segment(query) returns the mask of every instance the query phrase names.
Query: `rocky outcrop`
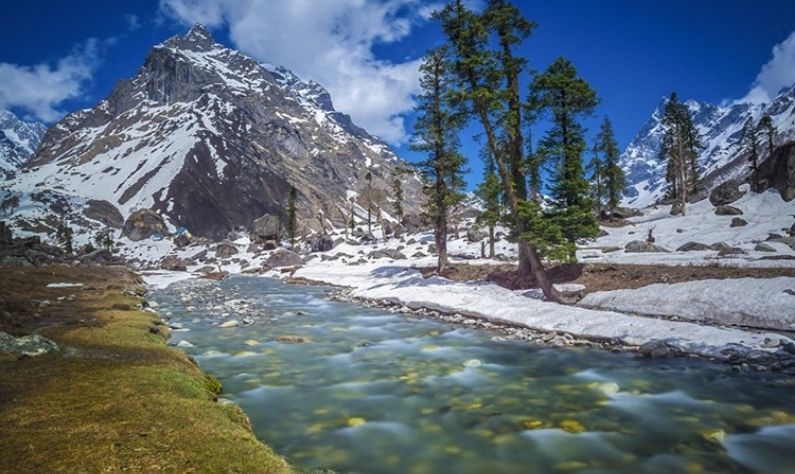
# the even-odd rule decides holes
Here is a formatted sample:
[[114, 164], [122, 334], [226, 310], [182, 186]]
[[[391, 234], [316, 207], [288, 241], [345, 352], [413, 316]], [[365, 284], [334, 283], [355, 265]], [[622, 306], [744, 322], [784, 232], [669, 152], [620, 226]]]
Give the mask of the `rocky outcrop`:
[[240, 252], [235, 245], [230, 242], [221, 242], [216, 246], [215, 251], [215, 256], [218, 258], [228, 258]]
[[325, 252], [331, 250], [335, 247], [335, 241], [330, 236], [323, 234], [315, 234], [308, 237], [305, 241], [311, 252]]
[[123, 235], [133, 241], [138, 241], [146, 239], [156, 235], [168, 235], [167, 227], [161, 215], [151, 209], [139, 209], [131, 214], [124, 223], [122, 230]]
[[262, 243], [269, 241], [279, 241], [281, 237], [282, 231], [281, 221], [278, 216], [270, 214], [265, 214], [252, 222], [250, 234], [255, 241]]

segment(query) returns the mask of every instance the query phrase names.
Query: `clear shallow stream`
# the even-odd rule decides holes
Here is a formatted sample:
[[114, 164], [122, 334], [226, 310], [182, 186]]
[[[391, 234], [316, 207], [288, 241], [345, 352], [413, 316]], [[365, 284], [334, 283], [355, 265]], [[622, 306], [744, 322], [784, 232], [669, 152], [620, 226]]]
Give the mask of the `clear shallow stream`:
[[[629, 355], [589, 349], [550, 348], [501, 338], [498, 333], [456, 327], [437, 321], [327, 300], [329, 288], [287, 285], [272, 279], [237, 277], [205, 286], [159, 290], [150, 295], [161, 314], [189, 330], [174, 332], [173, 342], [185, 340], [196, 346], [183, 349], [223, 383], [223, 396], [240, 404], [250, 418], [257, 436], [302, 469], [327, 468], [340, 472], [471, 473], [578, 471], [597, 472], [748, 472], [795, 473], [795, 382], [791, 377], [733, 372], [726, 366], [686, 360], [640, 361]], [[229, 329], [215, 327], [222, 321], [253, 316], [253, 325]], [[276, 342], [278, 336], [301, 336], [311, 342], [296, 344]]]

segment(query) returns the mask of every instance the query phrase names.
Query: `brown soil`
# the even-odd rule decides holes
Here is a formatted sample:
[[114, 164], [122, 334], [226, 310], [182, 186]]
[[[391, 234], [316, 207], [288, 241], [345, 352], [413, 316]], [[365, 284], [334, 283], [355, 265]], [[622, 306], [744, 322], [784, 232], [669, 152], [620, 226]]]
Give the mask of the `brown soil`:
[[[552, 267], [547, 270], [553, 283], [571, 283], [585, 285], [584, 293], [622, 289], [633, 289], [657, 283], [676, 283], [696, 280], [740, 278], [748, 277], [755, 278], [770, 278], [782, 276], [795, 277], [795, 268], [732, 268], [713, 266], [696, 267], [651, 265], [587, 264], [567, 264]], [[468, 281], [487, 280], [509, 289], [525, 289], [538, 287], [533, 277], [522, 280], [518, 279], [515, 265], [504, 264], [500, 265], [482, 265], [452, 264], [441, 275], [455, 281]], [[434, 267], [420, 268], [425, 277], [437, 274]]]

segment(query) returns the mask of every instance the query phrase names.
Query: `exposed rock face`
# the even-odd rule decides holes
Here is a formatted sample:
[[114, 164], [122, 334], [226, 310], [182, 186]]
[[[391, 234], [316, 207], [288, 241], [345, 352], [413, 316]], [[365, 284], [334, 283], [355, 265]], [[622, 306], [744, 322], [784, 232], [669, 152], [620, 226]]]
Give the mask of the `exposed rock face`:
[[[298, 189], [296, 204], [299, 220], [315, 230], [319, 211], [340, 226], [345, 222], [340, 210], [349, 207], [346, 196], [349, 191], [361, 191], [368, 171], [372, 176], [372, 187], [386, 196], [399, 168], [407, 167], [384, 143], [353, 124], [349, 117], [334, 110], [328, 93], [316, 83], [306, 83], [285, 69], [270, 67], [215, 42], [206, 28], [195, 26], [185, 36], [176, 36], [151, 49], [143, 66], [133, 78], [120, 81], [110, 94], [92, 109], [71, 114], [49, 129], [37, 152], [26, 165], [17, 189], [33, 193], [37, 183], [65, 194], [97, 199], [96, 189], [125, 215], [133, 209], [150, 208], [197, 236], [221, 240], [234, 228], [250, 228], [254, 220], [266, 214], [285, 215], [290, 187]], [[406, 198], [404, 206], [407, 213], [417, 213], [421, 181], [414, 174], [401, 177]]]
[[636, 240], [628, 243], [625, 247], [625, 252], [630, 253], [660, 253], [669, 252], [668, 250], [662, 247], [650, 242]]
[[109, 202], [104, 200], [92, 200], [87, 201], [84, 213], [87, 218], [98, 221], [106, 225], [106, 226], [118, 229], [123, 227], [124, 222], [124, 218], [117, 208]]
[[777, 148], [774, 152], [771, 157], [761, 163], [759, 167], [759, 174], [760, 180], [765, 188], [774, 188], [778, 190], [784, 200], [789, 201], [795, 198], [795, 142], [790, 142]]
[[139, 209], [131, 214], [124, 223], [122, 230], [124, 235], [133, 241], [138, 241], [149, 238], [155, 235], [165, 235], [168, 233], [166, 224], [160, 214], [150, 209]]
[[275, 268], [302, 265], [303, 261], [299, 255], [294, 252], [284, 249], [278, 249], [269, 257], [265, 263], [268, 267]]
[[733, 206], [727, 205], [721, 205], [716, 207], [715, 212], [716, 215], [741, 215], [744, 213], [738, 208]]
[[710, 192], [709, 199], [710, 203], [714, 206], [719, 206], [731, 204], [741, 198], [745, 193], [739, 189], [740, 182], [734, 179], [732, 179], [722, 183], [716, 187]]

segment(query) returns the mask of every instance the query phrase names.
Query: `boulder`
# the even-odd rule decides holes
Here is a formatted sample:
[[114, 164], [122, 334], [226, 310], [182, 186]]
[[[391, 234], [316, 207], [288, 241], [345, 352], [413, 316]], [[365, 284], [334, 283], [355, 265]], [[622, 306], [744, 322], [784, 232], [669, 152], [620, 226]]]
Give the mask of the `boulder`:
[[730, 204], [741, 198], [745, 193], [739, 189], [740, 182], [734, 179], [731, 179], [722, 183], [716, 187], [710, 192], [709, 199], [710, 203], [714, 206], [722, 206]]
[[788, 246], [792, 249], [795, 250], [795, 237], [780, 237], [782, 238], [771, 239], [770, 242], [780, 243], [784, 244]]
[[216, 246], [215, 253], [216, 258], [228, 258], [238, 253], [239, 252], [236, 246], [230, 242], [221, 242]]
[[409, 215], [405, 215], [401, 223], [408, 233], [415, 233], [423, 229], [423, 222], [422, 218], [418, 215], [411, 214]]
[[747, 221], [741, 218], [737, 217], [734, 217], [731, 222], [730, 227], [739, 227], [747, 225]]
[[727, 247], [729, 248], [724, 248], [720, 250], [719, 249], [718, 256], [719, 256], [742, 255], [747, 253], [747, 252], [740, 248], [736, 247]]
[[427, 250], [429, 254], [436, 254], [438, 251], [436, 243], [430, 243], [428, 246]]
[[484, 231], [473, 228], [469, 228], [466, 233], [466, 237], [469, 242], [478, 242], [486, 238], [489, 235]]
[[472, 206], [467, 206], [459, 212], [457, 216], [461, 219], [472, 219], [476, 218], [480, 215], [481, 211], [476, 208]]
[[265, 250], [274, 250], [279, 247], [279, 242], [275, 240], [267, 240], [262, 243], [262, 249]]
[[29, 357], [41, 355], [59, 349], [56, 343], [38, 334], [33, 334], [20, 337], [16, 337], [10, 334], [0, 331], [0, 353], [6, 353], [21, 356], [29, 356]]
[[775, 248], [774, 248], [768, 244], [761, 242], [760, 242], [755, 246], [754, 250], [760, 252], [776, 252]]
[[274, 241], [280, 240], [281, 236], [281, 221], [278, 216], [270, 214], [266, 214], [252, 222], [251, 231], [252, 240], [259, 242]]
[[372, 242], [376, 240], [375, 236], [370, 232], [366, 232], [360, 237], [359, 238], [360, 242], [364, 243], [368, 242]]
[[660, 358], [674, 356], [680, 354], [680, 350], [670, 345], [665, 341], [661, 340], [652, 340], [641, 345], [638, 349], [638, 351], [642, 356], [652, 358]]
[[717, 251], [721, 251], [733, 248], [729, 245], [723, 242], [716, 242], [718, 243], [714, 243], [708, 247], [712, 250]]
[[773, 188], [777, 189], [784, 200], [789, 202], [795, 198], [795, 142], [790, 142], [777, 147], [769, 158], [760, 163], [758, 172], [760, 181], [762, 184], [762, 189]]
[[101, 249], [100, 250], [96, 250], [85, 255], [81, 256], [80, 261], [86, 264], [111, 264], [122, 263], [123, 259], [120, 257], [115, 257], [110, 250]]
[[718, 205], [715, 210], [715, 215], [741, 215], [744, 213], [738, 208], [733, 206], [725, 205]]
[[267, 259], [265, 263], [268, 267], [273, 268], [296, 266], [303, 264], [303, 261], [297, 253], [284, 249], [278, 249]]
[[309, 248], [310, 252], [325, 252], [330, 250], [335, 247], [335, 241], [330, 236], [323, 234], [314, 234], [306, 238], [306, 243]]
[[617, 207], [609, 211], [609, 215], [614, 218], [624, 219], [632, 217], [642, 216], [642, 212], [638, 209], [626, 207]]
[[407, 259], [406, 255], [399, 251], [394, 249], [381, 249], [370, 252], [367, 257], [374, 258], [389, 258], [394, 260]]
[[634, 240], [625, 245], [624, 252], [631, 253], [665, 253], [670, 252], [664, 248], [653, 243], [638, 240]]
[[198, 261], [202, 261], [206, 260], [208, 254], [208, 250], [207, 249], [203, 249], [192, 256], [189, 258], [192, 260]]
[[789, 232], [790, 237], [795, 237], [795, 223], [790, 227]]
[[677, 252], [681, 252], [700, 251], [710, 250], [710, 246], [702, 243], [696, 242], [687, 242], [676, 249]]
[[175, 246], [180, 249], [186, 247], [192, 243], [192, 241], [189, 236], [185, 233], [182, 233], [175, 238], [174, 241]]
[[670, 212], [670, 215], [682, 215], [684, 212], [684, 205], [683, 203], [679, 201], [675, 201], [672, 205]]
[[185, 261], [179, 257], [175, 255], [170, 255], [163, 258], [160, 262], [160, 268], [164, 270], [171, 271], [187, 271], [187, 266]]
[[146, 239], [156, 235], [168, 235], [167, 227], [162, 217], [156, 212], [150, 209], [140, 209], [133, 212], [124, 223], [122, 229], [122, 233], [128, 238], [133, 241], [138, 241]]
[[88, 218], [100, 222], [109, 227], [115, 228], [117, 229], [122, 227], [124, 223], [124, 218], [118, 209], [111, 203], [105, 200], [88, 200], [83, 214]]

